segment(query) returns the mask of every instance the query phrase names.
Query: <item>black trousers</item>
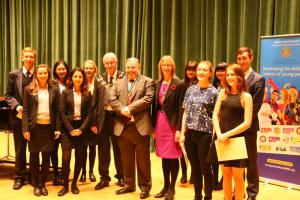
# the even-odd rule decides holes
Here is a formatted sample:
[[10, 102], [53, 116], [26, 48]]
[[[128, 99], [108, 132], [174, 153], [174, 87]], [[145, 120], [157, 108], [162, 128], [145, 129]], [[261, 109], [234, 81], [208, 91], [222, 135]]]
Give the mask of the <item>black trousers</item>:
[[151, 175], [150, 151], [150, 135], [143, 136], [139, 133], [137, 129], [135, 123], [130, 125], [126, 125], [123, 130], [121, 135], [119, 136], [118, 140], [121, 152], [121, 156], [123, 167], [124, 177], [125, 183], [125, 187], [129, 187], [130, 189], [135, 190], [136, 185], [135, 184], [135, 174], [136, 174], [135, 170], [137, 167], [138, 185], [141, 191], [149, 192], [152, 186]]
[[246, 176], [248, 184], [246, 190], [249, 198], [250, 197], [256, 197], [259, 191], [259, 177], [257, 165], [257, 133], [251, 132], [250, 134], [250, 132], [245, 135], [245, 140], [247, 148], [248, 157], [248, 161], [247, 172]]
[[211, 134], [192, 130], [188, 130], [185, 134], [185, 145], [194, 175], [193, 179], [194, 181], [195, 199], [202, 199], [202, 191], [203, 185], [202, 180], [204, 176], [204, 190], [205, 194], [204, 199], [207, 200], [212, 199], [212, 183], [213, 181], [211, 168], [211, 164], [207, 162], [207, 156], [212, 136]]
[[22, 179], [24, 180], [27, 174], [26, 169], [26, 155], [27, 141], [24, 137], [22, 131], [22, 126], [21, 128], [22, 123], [20, 119], [17, 119], [19, 123], [15, 123], [13, 126], [13, 133], [15, 152], [15, 179]]
[[98, 168], [101, 180], [107, 181], [108, 183], [111, 179], [109, 175], [109, 168], [111, 159], [110, 148], [110, 139], [112, 144], [113, 150], [114, 160], [116, 172], [115, 178], [119, 179], [124, 177], [123, 176], [123, 170], [120, 150], [118, 142], [118, 137], [114, 135], [114, 114], [107, 111], [106, 110], [105, 118], [102, 130], [98, 138], [98, 161], [99, 163]]

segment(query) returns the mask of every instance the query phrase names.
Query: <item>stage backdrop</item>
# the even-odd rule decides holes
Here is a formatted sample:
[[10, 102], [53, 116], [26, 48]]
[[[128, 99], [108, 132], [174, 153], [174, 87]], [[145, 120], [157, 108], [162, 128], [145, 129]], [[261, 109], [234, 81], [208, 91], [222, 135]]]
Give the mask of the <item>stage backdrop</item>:
[[300, 188], [300, 137], [299, 114], [300, 110], [299, 105], [300, 69], [300, 35], [283, 35], [279, 36], [261, 37], [260, 73], [265, 77], [266, 81], [265, 100], [259, 113], [260, 125], [260, 131], [258, 134], [258, 161], [260, 177], [274, 183], [293, 188]]

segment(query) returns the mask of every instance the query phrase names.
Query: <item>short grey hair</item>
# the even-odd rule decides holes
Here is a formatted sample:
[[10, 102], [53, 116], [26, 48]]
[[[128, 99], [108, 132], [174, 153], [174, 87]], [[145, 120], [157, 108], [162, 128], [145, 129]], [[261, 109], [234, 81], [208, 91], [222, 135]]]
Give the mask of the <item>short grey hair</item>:
[[103, 57], [103, 64], [104, 62], [107, 58], [111, 58], [114, 59], [118, 64], [118, 59], [116, 55], [114, 54], [116, 53], [110, 52], [106, 53]]

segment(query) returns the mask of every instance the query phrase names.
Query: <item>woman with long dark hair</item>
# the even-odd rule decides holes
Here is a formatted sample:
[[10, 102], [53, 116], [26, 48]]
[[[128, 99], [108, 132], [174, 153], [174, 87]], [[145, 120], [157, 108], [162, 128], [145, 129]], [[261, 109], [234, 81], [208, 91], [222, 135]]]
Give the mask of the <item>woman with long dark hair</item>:
[[64, 126], [64, 131], [62, 135], [62, 148], [63, 152], [62, 159], [62, 166], [63, 188], [58, 192], [58, 196], [64, 196], [68, 191], [68, 185], [70, 168], [71, 152], [74, 147], [75, 151], [75, 161], [73, 181], [72, 180], [71, 190], [73, 194], [78, 194], [79, 190], [77, 186], [77, 182], [82, 166], [84, 155], [84, 135], [86, 131], [89, 126], [90, 120], [91, 100], [91, 96], [87, 86], [87, 82], [82, 69], [77, 67], [70, 72], [70, 77], [71, 77], [66, 89], [62, 92], [61, 99], [61, 118], [63, 122]]
[[[53, 69], [54, 84], [58, 85], [60, 91], [60, 95], [62, 92], [66, 87], [67, 82], [69, 79], [70, 69], [67, 63], [63, 60], [60, 59], [55, 62]], [[53, 185], [56, 186], [61, 185], [62, 182], [61, 177], [61, 173], [59, 172], [58, 163], [58, 152], [59, 144], [61, 141], [61, 139], [59, 138], [55, 140], [54, 145], [53, 151], [52, 151], [50, 156], [54, 172], [54, 176]], [[60, 121], [61, 122], [60, 124], [62, 125], [61, 119]]]

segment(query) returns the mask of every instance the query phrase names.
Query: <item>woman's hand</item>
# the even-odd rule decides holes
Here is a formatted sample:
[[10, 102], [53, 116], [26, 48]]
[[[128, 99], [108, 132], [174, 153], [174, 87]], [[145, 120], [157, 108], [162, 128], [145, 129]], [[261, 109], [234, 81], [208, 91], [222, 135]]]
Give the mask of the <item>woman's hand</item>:
[[179, 143], [181, 147], [184, 146], [185, 138], [184, 134], [183, 133], [180, 137]]
[[59, 131], [55, 131], [54, 134], [54, 138], [55, 140], [59, 138], [61, 136], [61, 132]]
[[179, 142], [181, 134], [181, 132], [180, 131], [176, 131], [175, 136], [175, 142]]
[[30, 132], [24, 132], [23, 135], [24, 138], [28, 141], [30, 141]]

